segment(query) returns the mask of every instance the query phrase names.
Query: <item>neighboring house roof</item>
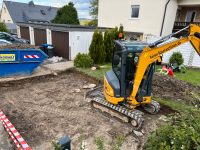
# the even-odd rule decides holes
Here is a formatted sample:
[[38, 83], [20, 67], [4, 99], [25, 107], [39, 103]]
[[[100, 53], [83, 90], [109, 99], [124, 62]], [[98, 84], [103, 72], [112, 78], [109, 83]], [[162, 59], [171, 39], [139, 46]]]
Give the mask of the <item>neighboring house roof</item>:
[[35, 5], [32, 1], [27, 4], [27, 3], [14, 2], [10, 1], [4, 1], [5, 4], [9, 12], [11, 17], [15, 23], [18, 22], [49, 22], [52, 20], [53, 20], [57, 13], [58, 8], [54, 7], [47, 6]]

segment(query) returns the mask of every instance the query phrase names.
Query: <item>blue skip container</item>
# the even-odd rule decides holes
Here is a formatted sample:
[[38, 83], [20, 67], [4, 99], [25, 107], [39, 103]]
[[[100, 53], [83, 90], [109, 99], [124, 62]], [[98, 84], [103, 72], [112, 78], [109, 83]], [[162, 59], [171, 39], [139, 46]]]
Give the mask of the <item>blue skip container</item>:
[[5, 77], [9, 76], [18, 75], [31, 74], [44, 60], [48, 58], [48, 57], [42, 50], [30, 49], [27, 49], [23, 50], [0, 50], [0, 77]]

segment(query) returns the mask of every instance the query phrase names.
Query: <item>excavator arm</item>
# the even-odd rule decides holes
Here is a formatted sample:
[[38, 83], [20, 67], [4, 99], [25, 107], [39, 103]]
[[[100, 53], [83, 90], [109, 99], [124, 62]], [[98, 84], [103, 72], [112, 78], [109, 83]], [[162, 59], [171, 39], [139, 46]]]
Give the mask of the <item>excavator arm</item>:
[[[132, 102], [133, 105], [136, 100], [136, 97], [140, 86], [145, 75], [145, 73], [149, 66], [153, 63], [157, 61], [160, 61], [160, 56], [165, 53], [187, 42], [190, 42], [198, 54], [200, 55], [200, 27], [196, 25], [192, 24], [191, 25], [175, 33], [165, 37], [158, 41], [145, 48], [141, 54], [140, 57], [137, 67], [136, 73], [133, 84], [133, 89], [131, 94], [129, 98]], [[166, 41], [175, 35], [179, 34], [185, 30], [188, 30], [189, 36], [181, 38], [177, 40], [161, 46], [157, 46], [160, 44]]]

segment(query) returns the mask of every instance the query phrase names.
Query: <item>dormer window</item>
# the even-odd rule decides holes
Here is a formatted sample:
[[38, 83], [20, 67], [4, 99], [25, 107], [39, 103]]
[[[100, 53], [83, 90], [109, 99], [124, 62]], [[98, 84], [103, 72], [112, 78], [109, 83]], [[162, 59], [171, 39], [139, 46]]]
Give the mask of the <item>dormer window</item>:
[[45, 11], [44, 10], [40, 10], [42, 15], [46, 15]]

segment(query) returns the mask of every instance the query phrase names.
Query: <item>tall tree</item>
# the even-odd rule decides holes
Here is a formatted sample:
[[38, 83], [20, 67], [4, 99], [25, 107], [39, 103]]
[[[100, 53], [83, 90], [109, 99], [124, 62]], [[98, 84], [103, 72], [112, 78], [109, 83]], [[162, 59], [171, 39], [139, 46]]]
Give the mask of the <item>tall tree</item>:
[[67, 24], [74, 24], [76, 25], [81, 23], [79, 23], [78, 14], [76, 8], [74, 6], [73, 2], [69, 2], [68, 5], [66, 5], [61, 8], [57, 11], [57, 15], [56, 16], [52, 21], [52, 23]]
[[102, 33], [97, 30], [96, 30], [93, 35], [92, 41], [89, 49], [89, 54], [94, 61], [95, 64], [100, 64], [105, 62], [106, 53], [104, 48], [103, 37]]
[[91, 0], [90, 3], [90, 15], [91, 15], [93, 19], [88, 25], [93, 26], [97, 26], [98, 22], [98, 6], [99, 0]]
[[114, 37], [113, 30], [109, 29], [111, 30], [106, 30], [105, 34], [104, 35], [104, 46], [106, 54], [106, 62], [111, 62], [112, 58], [112, 54], [114, 49]]

